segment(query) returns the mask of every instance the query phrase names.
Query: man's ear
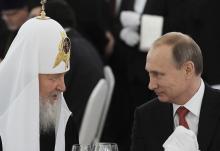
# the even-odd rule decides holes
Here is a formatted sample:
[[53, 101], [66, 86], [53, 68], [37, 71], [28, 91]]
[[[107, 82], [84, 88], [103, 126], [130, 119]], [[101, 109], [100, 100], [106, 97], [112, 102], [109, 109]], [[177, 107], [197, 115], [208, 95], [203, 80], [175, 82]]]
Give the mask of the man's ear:
[[186, 64], [185, 62], [183, 66], [185, 73], [187, 79], [191, 77], [195, 74], [195, 67], [193, 62], [191, 61], [187, 61]]

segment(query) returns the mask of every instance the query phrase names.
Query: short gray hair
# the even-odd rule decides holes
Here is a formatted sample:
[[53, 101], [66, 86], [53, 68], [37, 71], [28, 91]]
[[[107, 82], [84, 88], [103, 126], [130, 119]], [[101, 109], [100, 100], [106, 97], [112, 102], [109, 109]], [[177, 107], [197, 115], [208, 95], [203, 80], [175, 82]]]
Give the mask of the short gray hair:
[[176, 64], [177, 68], [180, 68], [184, 63], [188, 61], [192, 61], [193, 62], [195, 67], [195, 71], [196, 75], [201, 75], [203, 71], [203, 58], [201, 50], [197, 43], [189, 36], [178, 32], [171, 32], [162, 36], [153, 43], [153, 47], [155, 47], [159, 46], [163, 44], [167, 44], [167, 45], [171, 46], [172, 50], [173, 58]]

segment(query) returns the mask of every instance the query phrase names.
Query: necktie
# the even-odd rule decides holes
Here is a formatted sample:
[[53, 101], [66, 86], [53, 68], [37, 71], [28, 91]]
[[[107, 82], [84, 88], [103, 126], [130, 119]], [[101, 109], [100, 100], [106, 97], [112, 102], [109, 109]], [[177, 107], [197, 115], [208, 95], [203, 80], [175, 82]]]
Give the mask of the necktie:
[[188, 123], [187, 122], [185, 118], [185, 117], [189, 111], [188, 109], [187, 109], [183, 106], [180, 107], [176, 110], [178, 111], [176, 111], [179, 117], [179, 125], [181, 125], [188, 129], [189, 129]]

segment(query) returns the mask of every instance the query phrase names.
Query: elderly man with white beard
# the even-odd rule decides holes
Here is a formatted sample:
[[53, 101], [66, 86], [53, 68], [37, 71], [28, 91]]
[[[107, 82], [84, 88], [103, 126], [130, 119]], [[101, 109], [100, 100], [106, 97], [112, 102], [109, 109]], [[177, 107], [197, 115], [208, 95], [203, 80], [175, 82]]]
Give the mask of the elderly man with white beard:
[[69, 63], [71, 46], [70, 41], [61, 25], [54, 20], [44, 15], [46, 14], [42, 11], [41, 16], [36, 17], [29, 20], [23, 24], [11, 45], [6, 56], [0, 65], [0, 133], [1, 139], [0, 150], [7, 151], [70, 151], [73, 144], [78, 144], [78, 136], [74, 121], [71, 113], [69, 110], [63, 97], [63, 92], [65, 91], [64, 74], [68, 71], [70, 67]]

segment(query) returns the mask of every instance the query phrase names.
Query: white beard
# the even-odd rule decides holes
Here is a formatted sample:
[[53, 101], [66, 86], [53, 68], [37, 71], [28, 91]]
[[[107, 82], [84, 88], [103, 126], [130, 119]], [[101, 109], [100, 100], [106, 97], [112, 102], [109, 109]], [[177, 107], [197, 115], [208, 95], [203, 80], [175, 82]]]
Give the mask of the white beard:
[[41, 132], [46, 133], [50, 132], [51, 130], [55, 130], [60, 111], [60, 103], [61, 99], [54, 101], [53, 104], [46, 100], [42, 98], [40, 98], [40, 128]]

